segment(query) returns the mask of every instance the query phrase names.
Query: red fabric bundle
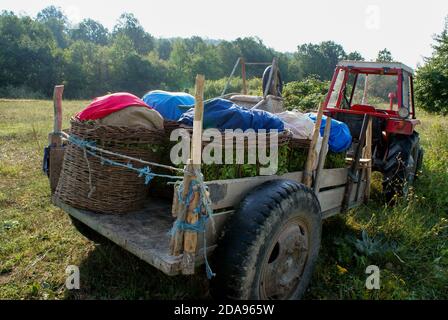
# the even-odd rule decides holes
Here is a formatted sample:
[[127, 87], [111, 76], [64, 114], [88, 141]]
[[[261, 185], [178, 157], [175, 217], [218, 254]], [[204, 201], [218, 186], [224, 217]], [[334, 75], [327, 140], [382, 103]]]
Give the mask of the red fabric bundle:
[[103, 118], [110, 114], [130, 106], [139, 106], [151, 108], [142, 100], [136, 96], [132, 94], [124, 92], [119, 92], [95, 98], [90, 105], [76, 115], [77, 118], [83, 121], [86, 120], [94, 120]]

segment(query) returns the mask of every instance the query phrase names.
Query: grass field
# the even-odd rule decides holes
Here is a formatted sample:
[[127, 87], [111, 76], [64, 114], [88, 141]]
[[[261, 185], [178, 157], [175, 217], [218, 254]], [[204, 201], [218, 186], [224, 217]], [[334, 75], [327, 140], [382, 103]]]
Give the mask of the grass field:
[[[190, 298], [209, 299], [207, 280], [202, 273], [193, 277], [168, 277], [116, 246], [109, 244], [96, 245], [77, 233], [66, 214], [51, 204], [48, 181], [41, 171], [42, 152], [52, 125], [52, 101], [0, 100], [0, 299], [185, 299]], [[419, 130], [425, 151], [423, 172], [410, 196], [393, 208], [384, 207], [381, 200], [379, 178], [374, 180], [372, 199], [369, 204], [326, 221], [323, 228], [323, 239], [319, 261], [313, 280], [305, 298], [318, 299], [448, 299], [448, 120], [444, 117], [424, 114], [420, 116], [423, 123]], [[65, 290], [65, 268], [70, 264], [79, 265], [81, 272], [81, 289], [76, 291]], [[381, 290], [365, 290], [365, 268], [370, 264], [379, 265], [381, 272]], [[69, 117], [86, 105], [87, 101], [64, 101], [64, 125], [67, 126]]]

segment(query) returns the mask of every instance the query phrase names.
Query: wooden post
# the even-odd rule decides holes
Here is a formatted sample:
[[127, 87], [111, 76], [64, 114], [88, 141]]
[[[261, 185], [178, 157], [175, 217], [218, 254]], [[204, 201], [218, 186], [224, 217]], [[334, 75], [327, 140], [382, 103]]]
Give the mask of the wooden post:
[[327, 116], [325, 126], [324, 133], [321, 150], [320, 151], [318, 165], [316, 173], [316, 176], [313, 189], [316, 194], [319, 192], [320, 186], [320, 179], [321, 173], [324, 167], [326, 157], [328, 150], [328, 142], [330, 133], [331, 125], [331, 118]]
[[[186, 172], [184, 175], [183, 182], [182, 202], [179, 203], [177, 207], [177, 218], [176, 223], [180, 224], [185, 222], [187, 211], [189, 205], [184, 202], [188, 194], [191, 181], [193, 178], [193, 170], [190, 158], [187, 163], [185, 168]], [[171, 255], [177, 256], [181, 254], [183, 246], [184, 240], [184, 232], [182, 228], [177, 228], [171, 238], [170, 247]], [[173, 197], [177, 197], [176, 193]]]
[[54, 122], [53, 131], [49, 138], [49, 144], [54, 146], [58, 146], [58, 147], [62, 145], [62, 139], [60, 135], [62, 128], [62, 97], [64, 86], [62, 85], [58, 85], [54, 87], [53, 99], [54, 117]]
[[[190, 192], [191, 182], [195, 177], [194, 172], [200, 172], [201, 165], [203, 117], [203, 111], [204, 107], [203, 100], [203, 96], [205, 79], [203, 75], [197, 75], [196, 79], [195, 110], [192, 140], [191, 159], [189, 159], [187, 164], [183, 182], [183, 199], [185, 200], [187, 196]], [[183, 254], [181, 266], [183, 274], [194, 274], [195, 262], [195, 258], [197, 250], [198, 236], [197, 232], [190, 230], [183, 231], [182, 228], [178, 228], [171, 239], [171, 251], [172, 255], [179, 255], [183, 247]], [[200, 200], [200, 194], [199, 190], [191, 190], [193, 193], [189, 203], [179, 203], [178, 208], [177, 223], [181, 223], [196, 224], [201, 213], [195, 212]]]
[[315, 150], [320, 133], [320, 129], [323, 113], [323, 105], [322, 102], [319, 106], [318, 110], [312, 138], [309, 149], [305, 166], [303, 173], [303, 182], [306, 186], [311, 187], [312, 181], [312, 175], [313, 167], [315, 159]]
[[241, 57], [240, 59], [241, 63], [242, 75], [242, 93], [243, 95], [247, 95], [247, 91], [246, 76], [246, 66], [244, 58]]
[[346, 186], [343, 200], [342, 205], [342, 211], [347, 210], [350, 204], [350, 200], [354, 181], [355, 182], [359, 183], [361, 183], [361, 180], [359, 176], [359, 170], [362, 150], [365, 144], [367, 127], [370, 116], [365, 113], [364, 117], [359, 139], [358, 145], [350, 167], [348, 171], [347, 183]]
[[203, 116], [204, 107], [203, 102], [203, 98], [205, 78], [203, 75], [197, 75], [196, 80], [195, 104], [194, 117], [193, 129], [192, 144], [192, 148], [191, 152], [193, 161], [193, 165], [201, 165], [202, 142]]
[[54, 194], [58, 183], [61, 170], [64, 153], [64, 149], [62, 145], [62, 138], [60, 134], [62, 131], [62, 97], [64, 86], [62, 85], [58, 85], [54, 87], [53, 101], [54, 113], [54, 121], [53, 132], [49, 134], [50, 156], [49, 162], [50, 164], [49, 176], [51, 193]]
[[364, 203], [367, 203], [370, 197], [370, 188], [372, 169], [372, 117], [370, 117], [369, 120], [366, 135], [366, 145], [364, 149], [363, 159], [364, 158], [369, 160], [366, 164], [366, 184], [364, 196]]
[[274, 56], [273, 60], [272, 69], [272, 76], [273, 78], [272, 85], [271, 89], [272, 88], [271, 92], [273, 92], [273, 96], [277, 96], [277, 92], [278, 78], [278, 63], [276, 58]]

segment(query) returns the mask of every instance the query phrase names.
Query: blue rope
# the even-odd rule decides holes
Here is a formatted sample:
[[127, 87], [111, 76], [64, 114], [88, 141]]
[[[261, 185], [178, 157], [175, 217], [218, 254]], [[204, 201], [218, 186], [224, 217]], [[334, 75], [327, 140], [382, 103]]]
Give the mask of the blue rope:
[[[207, 201], [202, 201], [205, 197], [204, 193], [202, 188], [199, 189], [200, 200], [197, 207], [193, 211], [194, 215], [199, 215], [199, 219], [194, 223], [189, 223], [185, 220], [183, 221], [177, 219], [174, 223], [173, 226], [169, 232], [172, 237], [175, 234], [177, 230], [189, 231], [203, 234], [203, 243], [204, 259], [206, 270], [207, 278], [210, 279], [216, 275], [212, 270], [208, 261], [207, 257], [206, 230], [206, 224], [208, 219], [211, 215], [207, 213], [206, 215], [201, 214], [204, 202], [207, 208], [208, 204]], [[181, 183], [177, 189], [177, 194], [179, 202], [184, 204], [185, 206], [189, 205], [192, 199], [194, 192], [193, 190], [195, 186], [200, 185], [199, 181], [193, 179], [190, 183], [189, 191], [183, 200], [182, 196], [183, 192], [183, 186]], [[209, 212], [209, 209], [204, 211]]]
[[129, 162], [125, 164], [106, 158], [104, 156], [96, 154], [95, 152], [87, 149], [88, 147], [93, 148], [96, 146], [95, 142], [80, 139], [73, 135], [70, 135], [68, 139], [70, 142], [85, 150], [89, 154], [98, 158], [101, 160], [101, 164], [106, 164], [110, 165], [124, 168], [132, 170], [138, 173], [138, 177], [145, 177], [145, 185], [148, 185], [154, 177], [159, 177], [171, 179], [177, 179], [175, 180], [183, 179], [183, 177], [170, 175], [158, 174], [152, 172], [149, 166], [146, 166], [142, 168], [136, 168]]
[[[188, 193], [183, 200], [183, 186], [181, 183], [177, 189], [177, 194], [179, 202], [183, 203], [187, 206], [189, 205], [194, 194], [194, 186], [199, 190], [200, 200], [198, 205], [193, 212], [200, 216], [196, 223], [192, 224], [185, 221], [176, 220], [169, 232], [171, 235], [175, 235], [176, 230], [185, 230], [203, 234], [204, 250], [204, 259], [206, 268], [207, 278], [210, 279], [215, 275], [211, 268], [207, 258], [206, 232], [206, 223], [209, 217], [211, 217], [213, 213], [208, 199], [205, 194], [207, 192], [207, 188], [204, 183], [202, 174], [199, 172], [195, 172], [197, 179], [191, 180]], [[104, 157], [88, 149], [94, 149], [96, 146], [95, 142], [80, 139], [75, 136], [71, 135], [67, 138], [70, 142], [85, 150], [87, 153], [100, 159], [101, 163], [124, 168], [135, 171], [139, 174], [138, 177], [145, 177], [145, 185], [149, 184], [154, 177], [160, 177], [181, 180], [184, 177], [159, 174], [153, 173], [148, 165], [142, 168], [136, 168], [129, 162], [125, 164]], [[201, 213], [204, 206], [205, 208], [206, 215]]]

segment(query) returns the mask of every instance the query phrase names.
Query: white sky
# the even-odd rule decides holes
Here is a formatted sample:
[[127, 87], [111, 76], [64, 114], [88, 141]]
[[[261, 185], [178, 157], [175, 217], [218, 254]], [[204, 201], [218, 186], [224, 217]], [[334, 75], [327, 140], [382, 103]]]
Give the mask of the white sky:
[[448, 13], [448, 0], [407, 1], [403, 0], [295, 0], [258, 0], [254, 1], [234, 0], [122, 0], [118, 1], [94, 0], [42, 0], [38, 1], [22, 0], [0, 0], [0, 10], [4, 9], [33, 16], [40, 10], [49, 5], [60, 6], [74, 23], [89, 16], [111, 29], [122, 12], [133, 12], [147, 32], [157, 37], [189, 37], [195, 35], [208, 38], [232, 40], [238, 37], [259, 36], [266, 45], [280, 51], [295, 51], [298, 44], [332, 40], [342, 45], [347, 52], [357, 50], [367, 59], [374, 59], [378, 51], [386, 47], [391, 51], [394, 58], [412, 67], [422, 62], [422, 56], [429, 56], [431, 52], [432, 36], [442, 31], [445, 17]]

